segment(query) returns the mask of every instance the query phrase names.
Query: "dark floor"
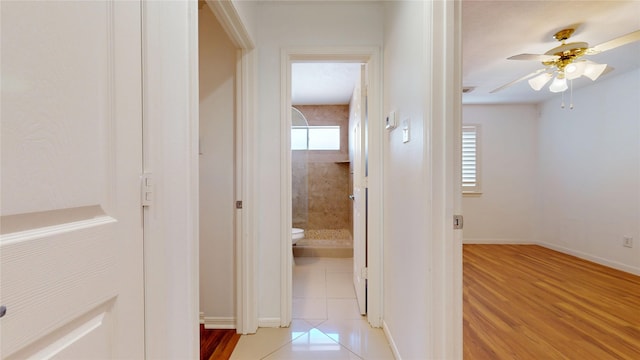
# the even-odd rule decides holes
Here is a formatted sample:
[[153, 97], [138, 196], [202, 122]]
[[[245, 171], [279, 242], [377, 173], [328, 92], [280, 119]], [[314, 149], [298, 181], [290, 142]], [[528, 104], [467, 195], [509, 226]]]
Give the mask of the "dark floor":
[[217, 329], [205, 329], [204, 325], [200, 325], [200, 360], [224, 360], [229, 359], [240, 337], [235, 330]]

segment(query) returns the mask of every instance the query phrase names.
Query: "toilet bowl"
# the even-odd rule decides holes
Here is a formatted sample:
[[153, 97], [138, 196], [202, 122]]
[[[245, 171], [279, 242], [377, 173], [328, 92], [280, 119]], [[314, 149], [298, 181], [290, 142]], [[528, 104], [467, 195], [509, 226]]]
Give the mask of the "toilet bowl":
[[[295, 245], [297, 241], [304, 238], [304, 229], [298, 228], [292, 228], [292, 245]], [[296, 266], [295, 265], [295, 259], [293, 255], [293, 246], [292, 248], [291, 257], [292, 261], [292, 265]]]
[[296, 228], [292, 228], [292, 244], [294, 244], [299, 240], [304, 238], [304, 229]]

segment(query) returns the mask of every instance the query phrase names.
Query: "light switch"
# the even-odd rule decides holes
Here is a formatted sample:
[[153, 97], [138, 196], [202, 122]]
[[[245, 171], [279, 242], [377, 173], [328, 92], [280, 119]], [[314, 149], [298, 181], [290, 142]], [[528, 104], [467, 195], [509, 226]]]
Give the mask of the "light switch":
[[409, 123], [408, 119], [405, 119], [402, 124], [402, 131], [403, 143], [406, 143], [410, 141], [410, 132]]

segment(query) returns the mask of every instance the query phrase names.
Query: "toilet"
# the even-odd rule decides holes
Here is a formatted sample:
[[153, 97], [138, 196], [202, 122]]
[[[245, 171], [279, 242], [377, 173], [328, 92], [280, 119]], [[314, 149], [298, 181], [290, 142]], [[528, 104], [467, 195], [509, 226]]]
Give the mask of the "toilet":
[[292, 244], [296, 244], [297, 241], [304, 238], [304, 229], [298, 228], [292, 228]]
[[[292, 228], [292, 245], [295, 245], [297, 241], [304, 238], [304, 229], [298, 228]], [[292, 261], [292, 265], [296, 266], [295, 265], [295, 258], [293, 255], [293, 247], [292, 250], [291, 255]]]

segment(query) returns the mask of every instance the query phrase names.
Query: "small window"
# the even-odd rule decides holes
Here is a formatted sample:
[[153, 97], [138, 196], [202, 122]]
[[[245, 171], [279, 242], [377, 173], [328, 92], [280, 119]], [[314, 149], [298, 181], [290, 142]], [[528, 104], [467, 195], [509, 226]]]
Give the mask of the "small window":
[[292, 150], [340, 150], [340, 126], [300, 126], [302, 127], [294, 126], [291, 131], [291, 146]]
[[462, 189], [463, 193], [481, 193], [480, 182], [480, 125], [462, 125]]

